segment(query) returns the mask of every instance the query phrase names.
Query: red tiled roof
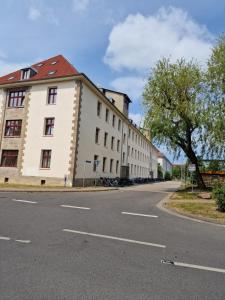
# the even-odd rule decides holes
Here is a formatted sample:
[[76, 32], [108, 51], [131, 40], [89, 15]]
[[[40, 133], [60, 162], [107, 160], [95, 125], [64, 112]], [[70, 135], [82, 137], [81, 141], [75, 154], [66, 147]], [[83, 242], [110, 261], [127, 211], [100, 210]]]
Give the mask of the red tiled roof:
[[[30, 78], [22, 81], [25, 82], [25, 81], [29, 82], [29, 81], [45, 79], [63, 77], [79, 74], [79, 72], [61, 55], [59, 55], [48, 59], [34, 64], [26, 68], [32, 68], [38, 73], [36, 74]], [[4, 76], [0, 77], [0, 85], [5, 84], [15, 83], [21, 81], [21, 70], [17, 70], [17, 71], [11, 73]], [[49, 74], [52, 70], [52, 75], [51, 73]]]

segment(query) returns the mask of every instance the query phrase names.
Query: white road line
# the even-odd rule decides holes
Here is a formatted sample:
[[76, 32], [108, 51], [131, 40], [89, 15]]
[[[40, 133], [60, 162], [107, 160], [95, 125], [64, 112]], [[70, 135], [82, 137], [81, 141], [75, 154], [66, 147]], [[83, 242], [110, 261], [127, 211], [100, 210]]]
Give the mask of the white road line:
[[203, 266], [199, 265], [190, 264], [178, 262], [173, 262], [173, 265], [187, 268], [198, 269], [208, 271], [218, 272], [221, 273], [225, 273], [225, 269], [216, 268]]
[[30, 203], [35, 204], [38, 203], [34, 201], [22, 200], [16, 199], [12, 199], [12, 201], [21, 202], [26, 203]]
[[67, 229], [63, 229], [62, 231], [73, 233], [84, 235], [86, 235], [96, 237], [108, 239], [117, 240], [126, 242], [131, 243], [144, 245], [149, 246], [161, 248], [166, 248], [166, 246], [164, 245], [157, 244], [153, 243], [145, 242], [134, 240], [128, 239], [112, 236], [97, 234], [85, 232], [73, 230]]
[[30, 240], [15, 240], [16, 242], [25, 243], [27, 244], [31, 242]]
[[89, 210], [91, 209], [87, 207], [83, 207], [68, 205], [59, 205], [62, 207], [68, 208], [72, 208], [85, 210]]
[[10, 240], [10, 238], [8, 237], [0, 236], [0, 240]]
[[153, 218], [158, 218], [158, 216], [154, 215], [141, 214], [137, 213], [125, 212], [121, 212], [121, 214], [130, 215], [139, 216]]

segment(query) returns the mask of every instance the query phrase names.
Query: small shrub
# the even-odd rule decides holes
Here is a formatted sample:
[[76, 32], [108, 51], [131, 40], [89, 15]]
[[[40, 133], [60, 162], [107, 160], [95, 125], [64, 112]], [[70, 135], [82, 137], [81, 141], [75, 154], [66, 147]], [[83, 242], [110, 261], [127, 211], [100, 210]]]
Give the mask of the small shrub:
[[213, 189], [213, 197], [215, 198], [217, 206], [218, 206], [218, 210], [222, 212], [225, 212], [225, 184], [217, 183]]
[[167, 180], [171, 180], [171, 175], [168, 171], [167, 173], [166, 171], [164, 179]]

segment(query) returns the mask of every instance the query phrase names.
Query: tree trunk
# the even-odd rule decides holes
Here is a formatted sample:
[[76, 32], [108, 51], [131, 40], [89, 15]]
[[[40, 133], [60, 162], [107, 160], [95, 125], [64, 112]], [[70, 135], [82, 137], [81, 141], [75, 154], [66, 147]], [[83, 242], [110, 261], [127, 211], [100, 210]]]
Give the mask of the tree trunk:
[[199, 168], [198, 161], [197, 164], [195, 162], [196, 170], [196, 174], [197, 186], [202, 189], [206, 189], [206, 186], [204, 182], [201, 174]]
[[191, 147], [188, 152], [187, 150], [186, 156], [187, 155], [191, 162], [191, 163], [195, 165], [196, 169], [196, 179], [198, 188], [202, 189], [206, 189], [206, 186], [203, 180], [201, 173], [200, 173], [198, 160], [193, 150], [192, 149]]

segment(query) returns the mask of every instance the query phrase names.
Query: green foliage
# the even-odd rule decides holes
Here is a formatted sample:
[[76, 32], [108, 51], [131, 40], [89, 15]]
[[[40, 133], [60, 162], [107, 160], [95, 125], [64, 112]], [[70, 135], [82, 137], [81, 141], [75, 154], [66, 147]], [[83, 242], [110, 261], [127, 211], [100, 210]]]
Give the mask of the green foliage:
[[176, 179], [181, 178], [181, 167], [179, 166], [174, 166], [172, 170], [172, 177]]
[[208, 97], [210, 101], [210, 108], [211, 108], [209, 112], [210, 118], [208, 118], [207, 126], [208, 136], [207, 142], [209, 146], [208, 148], [212, 148], [211, 154], [213, 154], [219, 157], [225, 157], [225, 146], [224, 148], [225, 140], [225, 78], [225, 35], [219, 36], [219, 38], [215, 46], [212, 51], [212, 54], [208, 62], [208, 70], [206, 75], [206, 79], [208, 86]]
[[222, 170], [222, 168], [220, 162], [217, 160], [211, 160], [208, 165], [206, 169], [208, 170], [206, 171], [218, 171]]
[[161, 165], [158, 163], [157, 169], [158, 177], [159, 179], [163, 179], [163, 173]]
[[[184, 144], [185, 140], [187, 128], [192, 133], [197, 130], [201, 131], [204, 118], [203, 111], [204, 105], [204, 101], [201, 96], [203, 92], [203, 75], [198, 65], [193, 62], [187, 62], [183, 59], [176, 62], [178, 63], [172, 63], [167, 59], [163, 59], [158, 62], [153, 70], [144, 91], [144, 103], [147, 109], [147, 114], [145, 120], [145, 126], [151, 129], [151, 134], [152, 138], [157, 140], [157, 142], [165, 144], [169, 148], [175, 151], [178, 157], [180, 150], [180, 143]], [[193, 141], [194, 146], [197, 147], [199, 138], [195, 138]]]
[[164, 179], [167, 180], [171, 180], [171, 175], [168, 171], [166, 172], [165, 173]]
[[150, 128], [153, 142], [164, 145], [175, 153], [175, 157], [179, 157], [182, 149], [191, 163], [196, 165], [196, 178], [199, 187], [205, 187], [199, 171], [199, 160], [198, 155], [205, 157], [217, 157], [221, 158], [225, 157], [225, 86], [225, 36], [222, 36], [218, 41], [212, 51], [212, 55], [208, 63], [208, 69], [203, 71], [197, 62], [181, 59], [174, 63], [165, 58], [159, 60], [151, 71], [148, 81], [143, 93], [144, 104], [146, 108], [146, 114], [144, 124], [146, 128]]
[[213, 189], [213, 197], [215, 198], [217, 206], [218, 206], [218, 210], [222, 212], [225, 212], [225, 184], [217, 183]]

